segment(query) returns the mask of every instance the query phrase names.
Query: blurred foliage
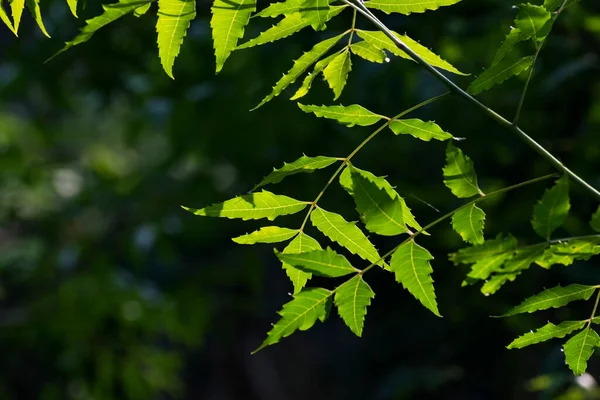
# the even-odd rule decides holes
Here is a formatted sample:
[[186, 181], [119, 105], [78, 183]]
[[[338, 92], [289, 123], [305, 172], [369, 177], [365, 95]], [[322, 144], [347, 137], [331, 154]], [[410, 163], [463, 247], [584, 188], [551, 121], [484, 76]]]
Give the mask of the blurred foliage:
[[[23, 20], [18, 40], [7, 30], [0, 31], [0, 377], [0, 399], [266, 399], [354, 399], [459, 398], [463, 399], [598, 398], [596, 381], [600, 368], [597, 357], [590, 360], [588, 374], [576, 379], [567, 371], [559, 344], [551, 342], [517, 352], [504, 347], [519, 334], [553, 319], [586, 318], [590, 310], [580, 305], [502, 320], [490, 319], [545, 287], [571, 283], [598, 284], [597, 259], [550, 271], [531, 269], [498, 295], [483, 297], [475, 287], [460, 288], [466, 269], [455, 268], [444, 258], [462, 242], [447, 223], [425, 242], [434, 256], [434, 274], [443, 320], [434, 317], [384, 274], [374, 275], [370, 284], [377, 293], [362, 340], [354, 337], [340, 320], [321, 325], [251, 357], [248, 353], [257, 346], [292, 287], [269, 248], [246, 248], [228, 240], [253, 229], [240, 222], [197, 219], [178, 206], [200, 207], [248, 191], [274, 167], [305, 154], [344, 156], [370, 132], [368, 128], [347, 128], [307, 115], [282, 97], [255, 112], [249, 113], [295, 57], [310, 47], [320, 33], [304, 32], [293, 39], [233, 54], [222, 72], [215, 77], [209, 29], [209, 2], [201, 1], [175, 68], [176, 82], [165, 76], [157, 58], [152, 16], [128, 17], [96, 34], [89, 42], [42, 64], [77, 32], [77, 23], [61, 1], [41, 3], [50, 39], [45, 39], [31, 20]], [[543, 50], [524, 108], [522, 125], [542, 144], [594, 185], [600, 188], [600, 63], [600, 3], [586, 0], [565, 13]], [[410, 17], [386, 16], [383, 22], [431, 47], [461, 70], [474, 73], [490, 63], [514, 16], [509, 3], [501, 0], [482, 0]], [[481, 187], [489, 190], [551, 172], [551, 167], [520, 142], [461, 101], [450, 97], [418, 112], [422, 118], [433, 119], [455, 136], [468, 138], [460, 146], [476, 163]], [[433, 146], [390, 134], [379, 137], [357, 156], [355, 165], [385, 176], [403, 192], [419, 221], [431, 221], [458, 204], [443, 186], [444, 144]], [[444, 90], [430, 76], [411, 63], [395, 62], [379, 66], [356, 62], [341, 103], [358, 103], [389, 116]], [[543, 184], [487, 202], [486, 238], [508, 230], [534, 242], [528, 221]], [[513, 114], [524, 81], [515, 79], [480, 96], [489, 106], [508, 116]], [[583, 191], [573, 188], [572, 212], [563, 230], [566, 236], [582, 234], [596, 206]], [[318, 192], [328, 175], [316, 173], [281, 183], [281, 192], [295, 197]], [[323, 204], [340, 204], [350, 217], [353, 206], [342, 190], [331, 190]], [[323, 82], [315, 82], [310, 103], [331, 105], [331, 95]], [[90, 2], [79, 14], [82, 19], [98, 14], [99, 4]], [[330, 24], [344, 29], [352, 16], [347, 12]], [[379, 246], [390, 248], [389, 239], [380, 239]], [[254, 37], [259, 28], [248, 29], [247, 37]], [[456, 79], [465, 88], [470, 78]]]

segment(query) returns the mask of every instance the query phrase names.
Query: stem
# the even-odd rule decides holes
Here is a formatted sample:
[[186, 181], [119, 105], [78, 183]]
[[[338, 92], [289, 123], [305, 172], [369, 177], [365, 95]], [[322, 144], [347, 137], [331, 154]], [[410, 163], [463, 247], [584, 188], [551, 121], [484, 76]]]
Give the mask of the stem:
[[593, 319], [594, 319], [600, 300], [600, 290], [598, 290], [598, 292], [593, 309], [590, 319], [588, 321], [587, 326], [588, 330], [591, 325]]
[[522, 130], [463, 90], [452, 81], [424, 60], [403, 42], [358, 0], [341, 0], [352, 7], [363, 15], [379, 28], [394, 44], [406, 53], [415, 61], [428, 71], [443, 84], [449, 88], [452, 92], [467, 100], [479, 108], [486, 115], [493, 120], [510, 131], [516, 134], [532, 148], [558, 170], [570, 176], [573, 180], [577, 182], [589, 191], [598, 199], [600, 199], [600, 192], [565, 166], [555, 157], [542, 146], [529, 136]]
[[526, 95], [534, 70], [537, 59], [541, 49], [545, 41], [545, 39], [537, 48], [532, 65], [531, 64], [530, 70], [525, 83], [519, 102], [513, 123], [514, 126], [517, 126]]
[[353, 9], [353, 16], [352, 21], [351, 30], [347, 46], [350, 46], [352, 44], [353, 34], [354, 36], [356, 22], [357, 16], [357, 10], [355, 9]]

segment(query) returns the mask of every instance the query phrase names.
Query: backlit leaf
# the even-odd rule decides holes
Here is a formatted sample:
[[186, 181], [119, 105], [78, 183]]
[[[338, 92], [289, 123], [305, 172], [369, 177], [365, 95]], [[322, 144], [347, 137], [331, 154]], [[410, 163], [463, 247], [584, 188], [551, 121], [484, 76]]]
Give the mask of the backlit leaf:
[[261, 32], [257, 37], [246, 42], [238, 46], [236, 50], [248, 48], [282, 39], [291, 35], [310, 25], [309, 21], [302, 18], [300, 14], [296, 12], [297, 13], [288, 14], [280, 21], [275, 25], [265, 31]]
[[590, 222], [590, 225], [595, 231], [600, 232], [600, 205], [595, 213], [594, 213]]
[[548, 268], [556, 264], [561, 264], [565, 266], [569, 266], [576, 260], [588, 260], [593, 256], [600, 254], [600, 237], [595, 238], [581, 239], [570, 240], [566, 242], [554, 244], [547, 248], [541, 257], [536, 260], [537, 264], [545, 268]]
[[278, 258], [283, 262], [303, 271], [316, 275], [334, 278], [344, 276], [350, 274], [359, 272], [359, 270], [353, 267], [350, 263], [344, 256], [337, 253], [328, 247], [326, 250], [317, 250], [295, 254], [290, 254], [275, 252]]
[[133, 14], [137, 17], [140, 17], [146, 13], [150, 8], [152, 4], [153, 3], [148, 3], [135, 9]]
[[269, 17], [273, 18], [283, 14], [288, 15], [296, 12], [300, 9], [300, 5], [302, 4], [303, 0], [287, 0], [280, 2], [272, 3], [267, 7], [258, 13], [255, 14], [254, 17]]
[[452, 217], [452, 225], [455, 231], [462, 237], [464, 241], [476, 245], [484, 242], [484, 237], [483, 233], [485, 217], [484, 211], [477, 207], [476, 204], [471, 204], [470, 206], [462, 209], [455, 213]]
[[329, 0], [303, 0], [301, 4], [300, 11], [301, 16], [311, 24], [315, 30], [320, 30], [324, 27], [330, 9], [329, 6]]
[[78, 17], [77, 14], [77, 10], [78, 0], [66, 0], [66, 1], [71, 12], [73, 16]]
[[501, 252], [481, 259], [471, 266], [471, 271], [467, 275], [467, 279], [463, 282], [463, 286], [472, 283], [476, 280], [486, 280], [493, 273], [500, 271], [505, 262], [506, 262], [512, 258], [514, 254], [513, 252]]
[[481, 288], [481, 293], [487, 296], [491, 295], [495, 293], [506, 283], [510, 281], [514, 281], [519, 273], [508, 273], [500, 272], [495, 274], [485, 281]]
[[37, 24], [40, 30], [45, 36], [50, 37], [49, 33], [47, 31], [43, 21], [39, 4], [41, 0], [26, 0], [27, 5], [33, 18]]
[[312, 73], [309, 72], [303, 81], [302, 85], [290, 99], [291, 100], [296, 100], [308, 94], [314, 80], [324, 69], [341, 51], [337, 51], [339, 52], [334, 53], [323, 59], [318, 61], [315, 65]]
[[11, 10], [13, 23], [14, 32], [17, 33], [19, 28], [22, 15], [24, 7], [25, 7], [25, 0], [10, 0], [9, 2]]
[[567, 175], [557, 180], [555, 185], [551, 188], [546, 190], [540, 201], [534, 207], [532, 223], [533, 228], [538, 235], [547, 240], [549, 240], [554, 230], [561, 226], [564, 222], [568, 214], [570, 208], [569, 195], [569, 188]]
[[430, 10], [435, 10], [442, 6], [449, 6], [457, 3], [461, 0], [371, 0], [366, 2], [363, 4], [369, 8], [378, 9], [388, 14], [393, 13], [399, 13], [407, 15], [411, 13], [421, 13]]
[[506, 283], [510, 281], [514, 281], [519, 274], [529, 268], [531, 264], [537, 261], [544, 251], [544, 246], [531, 246], [520, 249], [515, 252], [513, 257], [508, 259], [503, 266], [503, 267], [487, 280], [484, 283], [481, 288], [481, 293], [485, 295], [490, 295], [495, 293]]
[[530, 38], [530, 37], [519, 29], [513, 27], [502, 44], [498, 50], [492, 63], [492, 65], [495, 65], [501, 61], [514, 49], [515, 45]]
[[453, 138], [451, 134], [442, 130], [438, 125], [431, 121], [425, 122], [419, 119], [403, 119], [399, 120], [392, 120], [388, 127], [397, 135], [402, 134], [409, 134], [416, 138], [425, 141], [429, 141], [432, 139], [443, 141]]
[[370, 126], [380, 121], [384, 117], [380, 115], [376, 114], [361, 106], [356, 104], [347, 106], [327, 106], [305, 105], [298, 103], [298, 105], [303, 111], [308, 113], [313, 112], [318, 117], [326, 118], [335, 120], [350, 127], [357, 125], [362, 126]]
[[484, 194], [479, 188], [473, 163], [469, 157], [464, 154], [461, 150], [449, 142], [446, 151], [446, 165], [443, 169], [444, 183], [452, 192], [457, 198], [468, 198], [477, 195], [483, 196]]
[[163, 68], [169, 77], [174, 78], [172, 71], [175, 59], [179, 55], [180, 49], [190, 23], [196, 17], [195, 0], [158, 0], [158, 20], [156, 25], [156, 29], [158, 34], [158, 41], [159, 55]]
[[14, 27], [12, 22], [7, 14], [3, 4], [3, 0], [0, 0], [0, 20], [2, 20], [5, 25], [16, 35], [17, 35], [17, 33]]
[[367, 307], [371, 304], [371, 300], [376, 295], [371, 288], [364, 280], [362, 275], [357, 275], [337, 288], [334, 300], [340, 316], [353, 333], [360, 337], [362, 334], [365, 316], [367, 312]]
[[573, 301], [580, 300], [588, 300], [597, 288], [594, 286], [590, 286], [575, 284], [563, 287], [559, 286], [549, 289], [543, 291], [538, 294], [528, 298], [519, 305], [502, 315], [503, 317], [510, 316], [526, 312], [529, 313], [550, 308], [558, 308], [564, 306]]
[[502, 83], [508, 79], [528, 69], [532, 66], [534, 58], [532, 56], [528, 56], [515, 60], [504, 60], [492, 66], [486, 70], [473, 81], [467, 90], [471, 95], [476, 95], [493, 87], [494, 85]]
[[253, 353], [253, 354], [270, 345], [277, 343], [283, 338], [289, 336], [297, 330], [305, 331], [310, 328], [316, 323], [317, 319], [323, 322], [327, 317], [330, 306], [330, 300], [333, 292], [322, 288], [309, 288], [295, 295], [293, 300], [285, 304], [282, 310], [277, 313], [282, 317], [267, 334], [267, 339]]
[[296, 229], [291, 229], [274, 226], [270, 226], [266, 227], [263, 227], [258, 230], [251, 233], [234, 238], [232, 240], [237, 243], [250, 245], [258, 243], [276, 243], [285, 241], [293, 237], [300, 232]]
[[519, 10], [515, 23], [516, 27], [529, 37], [539, 37], [541, 32], [543, 32], [546, 24], [551, 18], [551, 13], [541, 6], [534, 5], [527, 3], [529, 4], [522, 4], [518, 6]]
[[351, 71], [351, 60], [349, 50], [343, 51], [332, 60], [323, 71], [323, 74], [329, 86], [334, 91], [334, 100], [337, 100], [341, 94], [347, 82], [349, 72]]
[[584, 374], [587, 368], [587, 362], [594, 352], [596, 348], [600, 346], [600, 337], [593, 329], [587, 328], [582, 331], [567, 341], [563, 347], [565, 356], [566, 363], [576, 376]]
[[527, 346], [539, 343], [555, 338], [562, 338], [576, 330], [581, 329], [586, 323], [586, 321], [565, 321], [557, 325], [549, 323], [538, 329], [534, 332], [527, 333], [517, 338], [506, 347], [509, 349], [516, 349], [523, 348]]
[[438, 309], [433, 283], [431, 276], [433, 270], [430, 263], [434, 258], [426, 249], [418, 245], [412, 239], [398, 247], [392, 256], [390, 264], [392, 270], [396, 276], [396, 280], [427, 308], [437, 316], [441, 316]]
[[459, 250], [459, 251], [450, 255], [450, 260], [455, 264], [470, 264], [475, 263], [483, 259], [495, 256], [496, 255], [506, 253], [513, 254], [517, 246], [517, 240], [512, 236], [504, 237], [504, 238], [499, 235], [497, 238], [491, 240], [487, 240], [482, 244], [464, 248]]
[[[316, 240], [302, 232], [300, 232], [288, 245], [282, 252], [284, 254], [293, 254], [306, 252], [314, 250], [321, 250], [321, 247]], [[296, 268], [284, 262], [281, 265], [292, 282], [294, 289], [294, 294], [298, 293], [303, 289], [307, 282], [313, 275], [309, 273]]]
[[300, 173], [311, 173], [319, 169], [322, 169], [328, 167], [339, 160], [335, 158], [322, 156], [312, 157], [303, 156], [291, 163], [284, 163], [283, 168], [275, 169], [259, 183], [255, 186], [253, 190], [268, 184], [276, 184], [280, 182], [288, 176]]
[[241, 196], [201, 209], [195, 209], [183, 207], [186, 210], [200, 216], [221, 217], [233, 219], [238, 218], [245, 220], [266, 218], [273, 221], [278, 216], [297, 213], [305, 208], [310, 203], [299, 201], [283, 195], [276, 195], [270, 192], [263, 190], [264, 191]]
[[216, 60], [216, 72], [218, 73], [222, 68], [225, 62], [237, 45], [238, 40], [242, 38], [244, 34], [245, 27], [248, 23], [251, 15], [256, 9], [256, 0], [214, 0], [213, 5], [211, 9], [212, 13], [210, 24], [212, 30], [213, 44]]
[[379, 63], [383, 63], [387, 58], [387, 57], [384, 51], [376, 47], [365, 41], [361, 41], [353, 44], [350, 46], [350, 50], [355, 54], [360, 57], [368, 61]]

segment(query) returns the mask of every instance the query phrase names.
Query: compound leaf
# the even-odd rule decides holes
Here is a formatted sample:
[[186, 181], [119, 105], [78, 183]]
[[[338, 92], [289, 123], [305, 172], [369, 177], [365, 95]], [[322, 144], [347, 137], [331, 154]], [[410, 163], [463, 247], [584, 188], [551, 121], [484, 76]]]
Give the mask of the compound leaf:
[[513, 254], [517, 246], [517, 242], [515, 238], [510, 235], [504, 238], [499, 235], [496, 239], [487, 240], [482, 244], [464, 248], [459, 250], [459, 251], [450, 255], [450, 259], [455, 265], [462, 264], [470, 264], [475, 263], [483, 259], [495, 256], [496, 255], [506, 253]]
[[300, 232], [296, 229], [291, 229], [274, 226], [261, 227], [260, 229], [249, 234], [244, 235], [231, 239], [238, 244], [245, 244], [250, 245], [258, 243], [276, 243], [285, 241], [295, 236]]
[[486, 70], [473, 81], [467, 90], [471, 95], [476, 95], [493, 87], [494, 85], [502, 83], [513, 76], [517, 75], [531, 67], [534, 59], [532, 56], [528, 56], [515, 60], [504, 60], [497, 63]]
[[158, 20], [156, 26], [158, 37], [159, 58], [164, 69], [168, 76], [174, 79], [172, 71], [175, 59], [179, 55], [180, 49], [187, 31], [191, 22], [196, 17], [195, 0], [158, 0]]
[[347, 82], [348, 75], [351, 70], [351, 58], [348, 50], [346, 49], [339, 54], [327, 65], [323, 71], [323, 74], [329, 86], [334, 91], [334, 100], [337, 100], [341, 94]]
[[431, 276], [433, 270], [430, 263], [434, 258], [426, 249], [418, 245], [412, 239], [398, 247], [392, 256], [390, 264], [392, 270], [396, 276], [396, 280], [427, 308], [437, 316], [441, 316], [438, 309], [433, 283]]
[[565, 356], [566, 363], [576, 376], [584, 374], [587, 368], [587, 362], [594, 352], [596, 348], [600, 346], [600, 337], [593, 329], [587, 328], [582, 331], [567, 341], [563, 347]]
[[453, 138], [451, 134], [442, 130], [438, 125], [431, 121], [425, 122], [419, 119], [403, 119], [399, 120], [392, 120], [388, 127], [397, 135], [402, 134], [409, 134], [418, 139], [425, 141], [429, 141], [432, 139], [443, 141]]
[[521, 336], [512, 341], [507, 347], [509, 349], [519, 349], [528, 346], [546, 341], [555, 338], [562, 338], [576, 330], [581, 329], [586, 323], [586, 321], [565, 321], [557, 325], [549, 323], [538, 329], [534, 332], [532, 331]]
[[532, 246], [520, 249], [516, 251], [513, 257], [507, 260], [501, 270], [487, 280], [481, 287], [481, 293], [485, 295], [490, 295], [495, 293], [506, 283], [510, 281], [514, 281], [519, 274], [529, 268], [531, 264], [537, 261], [542, 254], [544, 249], [542, 246]]
[[600, 254], [600, 237], [595, 238], [570, 240], [566, 242], [551, 245], [543, 254], [543, 255], [536, 260], [537, 264], [544, 268], [548, 268], [555, 264], [561, 264], [565, 266], [569, 266], [576, 260], [588, 260], [593, 256]]
[[534, 207], [532, 223], [533, 228], [538, 235], [547, 240], [549, 240], [554, 230], [561, 226], [564, 222], [568, 214], [570, 208], [569, 195], [569, 188], [567, 175], [564, 176], [555, 182], [557, 183], [551, 188], [546, 190], [540, 201]]
[[300, 13], [296, 13], [288, 14], [280, 21], [275, 25], [265, 31], [261, 32], [257, 37], [246, 42], [238, 46], [235, 50], [239, 50], [256, 46], [282, 39], [291, 35], [310, 25], [308, 21], [303, 18]]
[[384, 51], [376, 47], [365, 41], [361, 41], [353, 44], [350, 46], [350, 50], [355, 54], [360, 57], [368, 61], [379, 63], [383, 63], [385, 60], [389, 61]]
[[270, 192], [263, 190], [264, 191], [241, 196], [213, 205], [200, 209], [195, 209], [183, 207], [186, 210], [191, 212], [196, 215], [213, 217], [238, 218], [245, 220], [266, 218], [272, 220], [279, 216], [297, 213], [305, 208], [310, 203], [301, 201], [282, 195], [276, 195]]
[[473, 163], [469, 157], [464, 154], [461, 150], [449, 142], [446, 152], [446, 165], [443, 169], [444, 183], [452, 192], [457, 198], [467, 198], [478, 194], [484, 197], [484, 193], [479, 188]]
[[346, 258], [328, 247], [326, 250], [317, 250], [294, 254], [279, 253], [275, 249], [275, 253], [281, 261], [306, 272], [316, 275], [333, 278], [340, 277], [353, 273], [361, 272], [354, 268]]
[[485, 217], [485, 212], [474, 204], [473, 204], [456, 212], [452, 218], [452, 225], [454, 230], [461, 236], [464, 241], [475, 245], [484, 243], [484, 237], [483, 233]]
[[362, 126], [369, 126], [376, 123], [385, 117], [374, 113], [363, 107], [357, 104], [346, 106], [327, 106], [305, 105], [298, 103], [301, 110], [308, 113], [313, 112], [318, 117], [326, 118], [335, 120], [350, 127], [357, 125]]
[[467, 275], [467, 279], [461, 284], [464, 286], [477, 280], [485, 280], [492, 274], [501, 270], [503, 264], [512, 258], [514, 254], [513, 252], [501, 252], [503, 253], [498, 253], [479, 260], [472, 265], [471, 270]]
[[[293, 254], [307, 252], [314, 250], [321, 250], [321, 246], [316, 240], [302, 232], [301, 232], [283, 249], [282, 254]], [[292, 266], [292, 265], [282, 262], [282, 266], [288, 276], [292, 282], [294, 289], [294, 294], [298, 293], [303, 289], [307, 282], [313, 275]]]
[[544, 310], [552, 307], [557, 308], [564, 306], [573, 301], [580, 300], [588, 300], [598, 287], [577, 284], [573, 284], [563, 287], [559, 286], [549, 289], [543, 291], [538, 294], [528, 298], [519, 305], [501, 316], [505, 317], [527, 312], [530, 313], [541, 310]]
[[302, 0], [285, 0], [287, 1], [272, 3], [267, 7], [258, 13], [257, 13], [252, 17], [272, 17], [270, 18], [276, 17], [280, 15], [289, 15], [298, 11], [302, 3]]
[[33, 18], [37, 24], [40, 30], [46, 37], [51, 37], [47, 31], [42, 18], [40, 7], [40, 0], [26, 0], [27, 5]]
[[315, 30], [320, 30], [325, 27], [325, 23], [328, 19], [327, 17], [330, 10], [329, 0], [305, 0], [301, 3], [300, 12], [301, 16], [311, 24]]
[[597, 211], [594, 213], [590, 222], [590, 225], [595, 231], [600, 232], [600, 206], [599, 206]]
[[314, 80], [341, 51], [334, 53], [323, 59], [318, 61], [315, 65], [312, 73], [309, 72], [303, 81], [302, 85], [290, 99], [291, 100], [296, 100], [306, 95], [309, 91]]
[[449, 6], [457, 3], [461, 0], [372, 0], [364, 2], [364, 5], [369, 8], [379, 9], [387, 14], [394, 13], [399, 13], [407, 15], [411, 13], [422, 13], [429, 10], [435, 10], [442, 6]]
[[330, 306], [330, 298], [334, 292], [321, 288], [310, 288], [302, 291], [294, 296], [294, 299], [283, 306], [282, 310], [277, 313], [282, 317], [268, 333], [267, 337], [260, 347], [253, 351], [253, 354], [270, 345], [277, 343], [283, 338], [289, 336], [297, 330], [306, 331], [316, 323], [317, 319], [323, 322], [327, 317]]
[[276, 184], [280, 182], [288, 176], [300, 173], [311, 173], [319, 169], [325, 168], [335, 163], [338, 159], [331, 157], [322, 156], [312, 157], [303, 156], [291, 163], [284, 163], [283, 168], [275, 169], [259, 183], [255, 186], [253, 190], [257, 189], [268, 184]]
[[371, 304], [371, 300], [376, 295], [371, 288], [364, 280], [362, 275], [357, 275], [337, 288], [334, 301], [338, 309], [338, 313], [352, 332], [361, 337], [363, 329], [365, 316], [367, 312], [367, 307]]
[[249, 21], [251, 15], [256, 9], [256, 0], [214, 0], [212, 8], [212, 17], [210, 23], [213, 39], [213, 46], [215, 51], [216, 63], [216, 73], [220, 72], [225, 62], [235, 48], [239, 39], [243, 37], [245, 28]]

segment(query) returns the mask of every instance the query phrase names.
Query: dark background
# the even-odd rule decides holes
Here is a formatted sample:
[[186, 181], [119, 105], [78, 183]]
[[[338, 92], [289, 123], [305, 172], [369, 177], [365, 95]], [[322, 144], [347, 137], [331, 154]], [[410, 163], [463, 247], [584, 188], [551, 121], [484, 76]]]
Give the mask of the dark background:
[[[18, 40], [5, 28], [0, 29], [0, 399], [124, 399], [280, 400], [363, 399], [495, 399], [596, 398], [578, 385], [564, 363], [559, 339], [518, 351], [504, 348], [514, 337], [551, 321], [589, 317], [591, 303], [579, 302], [562, 309], [503, 319], [490, 319], [545, 287], [576, 282], [598, 284], [598, 259], [548, 271], [533, 267], [493, 296], [484, 297], [477, 286], [459, 287], [467, 269], [449, 264], [446, 255], [464, 245], [446, 222], [419, 241], [435, 255], [434, 276], [442, 319], [433, 316], [386, 274], [374, 271], [366, 278], [377, 294], [367, 316], [363, 339], [353, 336], [337, 315], [252, 356], [292, 289], [269, 245], [241, 246], [229, 239], [264, 225], [264, 221], [207, 220], [184, 212], [179, 205], [200, 207], [244, 193], [273, 169], [304, 154], [345, 156], [372, 131], [368, 128], [349, 128], [303, 113], [288, 99], [295, 87], [256, 111], [250, 112], [299, 55], [319, 39], [348, 28], [352, 12], [344, 11], [323, 34], [308, 29], [284, 41], [234, 53], [219, 76], [215, 76], [209, 24], [209, 2], [198, 1], [198, 12], [175, 66], [175, 82], [166, 77], [157, 58], [154, 10], [141, 18], [125, 17], [46, 65], [42, 63], [74, 35], [82, 22], [71, 17], [65, 4], [51, 1], [41, 4], [51, 39], [44, 38], [26, 14]], [[565, 11], [541, 54], [523, 112], [522, 128], [592, 184], [600, 188], [600, 3], [589, 0]], [[393, 29], [419, 40], [462, 70], [476, 74], [490, 63], [515, 14], [506, 0], [465, 1], [455, 6], [413, 16], [383, 16]], [[484, 192], [553, 172], [551, 167], [529, 148], [464, 101], [451, 95], [415, 115], [434, 120], [457, 137], [467, 137], [459, 145], [474, 160]], [[382, 133], [356, 156], [354, 165], [390, 177], [423, 226], [443, 214], [460, 204], [442, 184], [445, 145]], [[415, 64], [398, 58], [385, 65], [373, 65], [355, 58], [347, 88], [337, 103], [319, 78], [304, 104], [361, 104], [378, 113], [392, 115], [446, 90]], [[526, 244], [538, 242], [530, 226], [532, 208], [550, 180], [486, 202], [486, 238], [510, 231]], [[573, 186], [571, 215], [557, 237], [590, 233], [587, 221], [597, 205], [588, 193]], [[311, 201], [333, 171], [291, 177], [268, 190]], [[514, 79], [480, 96], [485, 103], [510, 118], [514, 114], [524, 79]], [[351, 199], [335, 186], [324, 197], [322, 205], [356, 221]], [[270, 26], [273, 20], [252, 20], [247, 38]], [[91, 1], [80, 15], [87, 18], [99, 14], [99, 5]], [[600, 359], [592, 357], [588, 370], [593, 378], [600, 374]], [[277, 219], [287, 227], [296, 227], [302, 215]], [[390, 249], [392, 241], [379, 241], [378, 248]], [[455, 78], [465, 88], [472, 78]], [[360, 19], [359, 26], [372, 30], [368, 22]]]

